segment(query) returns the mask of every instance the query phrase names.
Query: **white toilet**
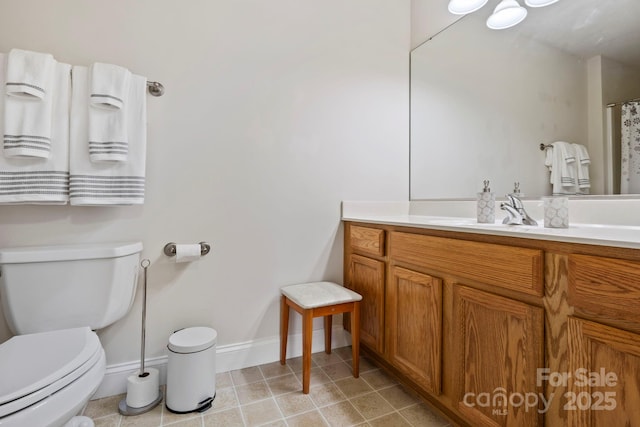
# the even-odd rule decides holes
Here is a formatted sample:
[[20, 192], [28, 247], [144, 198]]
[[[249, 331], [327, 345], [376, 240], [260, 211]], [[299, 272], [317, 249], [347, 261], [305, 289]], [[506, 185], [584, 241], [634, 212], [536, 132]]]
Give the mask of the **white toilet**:
[[[0, 427], [55, 427], [74, 424], [74, 416], [79, 413], [100, 384], [105, 374], [105, 354], [98, 337], [93, 330], [104, 328], [122, 318], [130, 310], [135, 295], [142, 243], [136, 242], [92, 245], [77, 245], [0, 249], [0, 300], [3, 313], [11, 330], [16, 336], [0, 345]], [[79, 421], [75, 425], [86, 425]]]

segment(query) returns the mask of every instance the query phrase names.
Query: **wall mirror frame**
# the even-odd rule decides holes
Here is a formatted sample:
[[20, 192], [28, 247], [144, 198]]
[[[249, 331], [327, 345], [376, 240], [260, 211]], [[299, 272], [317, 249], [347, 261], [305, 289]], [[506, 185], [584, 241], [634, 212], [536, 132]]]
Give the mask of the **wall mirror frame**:
[[545, 152], [540, 150], [540, 145], [560, 141], [574, 142], [587, 146], [592, 161], [590, 167], [591, 188], [589, 197], [638, 197], [639, 195], [618, 195], [620, 162], [615, 140], [619, 125], [614, 111], [608, 113], [607, 106], [640, 97], [640, 27], [636, 24], [640, 13], [640, 0], [560, 0], [553, 5], [542, 8], [530, 8], [524, 22], [510, 29], [497, 31], [488, 29], [484, 23], [499, 0], [491, 0], [481, 10], [465, 16], [411, 51], [410, 200], [474, 199], [484, 180], [489, 178], [492, 190], [500, 196], [512, 191], [514, 182], [518, 182], [525, 197], [536, 198], [551, 194], [548, 169], [545, 165]]

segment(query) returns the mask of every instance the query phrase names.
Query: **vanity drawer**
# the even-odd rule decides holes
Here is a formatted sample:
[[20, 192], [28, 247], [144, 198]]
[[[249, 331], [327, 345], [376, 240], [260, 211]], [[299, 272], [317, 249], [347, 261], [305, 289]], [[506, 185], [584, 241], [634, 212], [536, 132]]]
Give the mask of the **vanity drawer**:
[[569, 258], [569, 275], [568, 300], [570, 305], [587, 310], [593, 314], [604, 317], [618, 319], [636, 319], [640, 305], [640, 262], [594, 256], [571, 254]]
[[385, 230], [358, 226], [350, 226], [350, 244], [353, 250], [377, 256], [384, 256], [385, 249], [384, 246]]
[[540, 250], [477, 242], [397, 232], [392, 232], [390, 236], [390, 257], [393, 259], [451, 274], [458, 277], [470, 279], [535, 296], [542, 296], [544, 288], [543, 281], [543, 252]]

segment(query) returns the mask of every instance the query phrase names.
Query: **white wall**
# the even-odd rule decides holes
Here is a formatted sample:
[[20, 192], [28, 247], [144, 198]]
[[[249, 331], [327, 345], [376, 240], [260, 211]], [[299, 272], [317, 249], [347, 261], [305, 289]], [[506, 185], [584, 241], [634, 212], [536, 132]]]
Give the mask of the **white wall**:
[[621, 103], [627, 100], [638, 98], [640, 97], [640, 70], [630, 66], [610, 59], [606, 57], [602, 57], [601, 61], [602, 69], [602, 79], [603, 101], [605, 104], [614, 103]]
[[590, 189], [592, 194], [604, 194], [605, 190], [605, 177], [607, 172], [605, 167], [606, 155], [603, 141], [604, 135], [604, 124], [603, 105], [604, 107], [603, 93], [602, 56], [595, 56], [588, 59], [586, 63], [587, 75], [587, 83], [588, 133], [588, 141], [587, 146], [590, 156], [593, 160], [590, 166], [590, 177], [592, 185]]
[[[177, 328], [206, 324], [218, 330], [218, 345], [244, 342], [278, 335], [279, 287], [288, 284], [326, 279], [342, 283], [342, 230], [339, 219], [342, 199], [408, 200], [408, 56], [410, 45], [410, 0], [246, 0], [234, 1], [108, 0], [5, 0], [0, 3], [0, 52], [14, 47], [52, 53], [58, 60], [84, 66], [96, 61], [116, 63], [164, 84], [167, 92], [162, 98], [148, 97], [148, 127], [147, 192], [144, 207], [0, 206], [0, 246], [136, 240], [144, 242], [143, 256], [150, 259], [148, 311], [147, 356], [163, 356], [168, 335]], [[100, 332], [109, 365], [137, 360], [139, 353], [140, 292], [129, 316]], [[203, 240], [212, 243], [212, 252], [198, 263], [175, 265], [161, 253], [166, 242], [193, 243]], [[0, 327], [0, 342], [11, 336], [5, 325]]]

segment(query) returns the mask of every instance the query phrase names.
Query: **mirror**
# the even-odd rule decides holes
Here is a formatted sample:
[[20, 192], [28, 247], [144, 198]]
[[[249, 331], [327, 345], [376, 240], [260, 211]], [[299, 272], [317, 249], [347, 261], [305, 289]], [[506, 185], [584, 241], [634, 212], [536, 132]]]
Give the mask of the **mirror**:
[[[619, 186], [619, 113], [606, 105], [640, 98], [640, 27], [636, 22], [640, 12], [640, 0], [563, 0], [544, 8], [529, 8], [526, 20], [509, 30], [489, 30], [484, 23], [499, 0], [491, 0], [484, 8], [463, 18], [411, 51], [411, 131], [410, 196], [411, 200], [432, 199], [475, 199], [484, 179], [491, 180], [491, 189], [500, 196], [513, 190], [514, 182], [518, 182], [525, 197], [540, 197], [552, 193], [548, 169], [545, 165], [546, 151], [539, 146], [561, 140], [587, 146], [591, 160], [589, 171], [592, 195], [615, 194]], [[607, 128], [607, 118], [614, 123]]]

